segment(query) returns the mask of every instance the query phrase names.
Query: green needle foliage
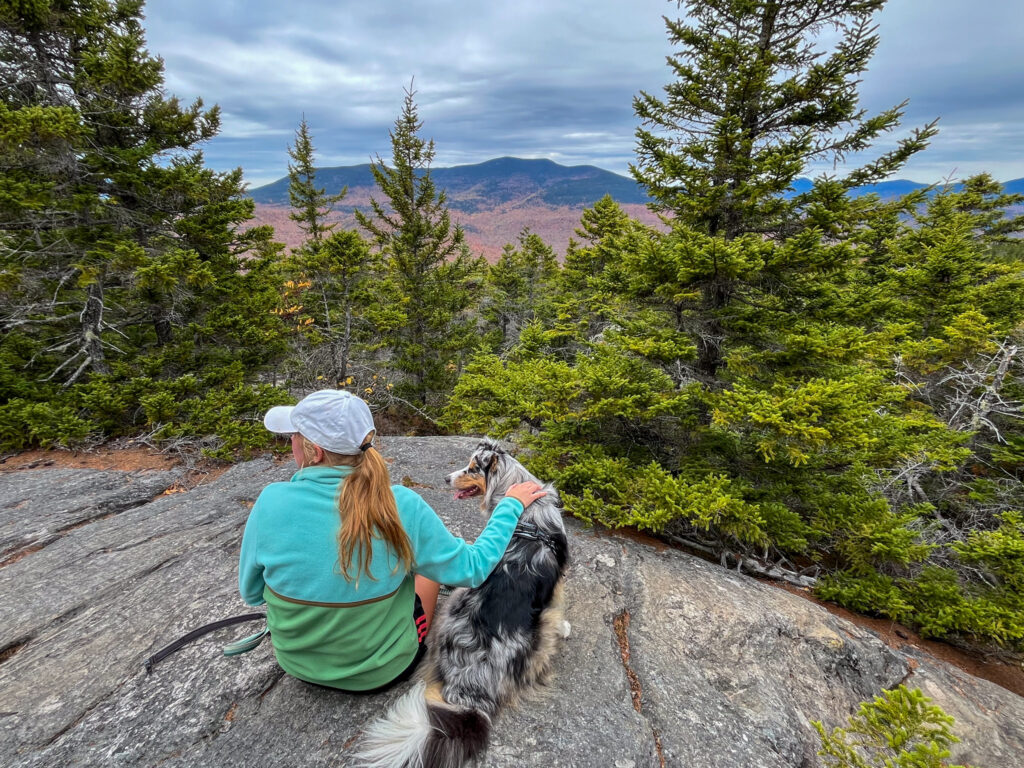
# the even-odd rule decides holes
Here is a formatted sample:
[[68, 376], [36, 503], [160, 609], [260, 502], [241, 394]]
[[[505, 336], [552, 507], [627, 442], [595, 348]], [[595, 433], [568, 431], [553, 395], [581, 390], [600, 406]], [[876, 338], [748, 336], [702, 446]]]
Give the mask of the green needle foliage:
[[[922, 149], [936, 128], [927, 125], [840, 179], [822, 176], [804, 193], [792, 189], [811, 163], [862, 154], [874, 138], [897, 127], [902, 104], [872, 118], [858, 106], [857, 84], [878, 42], [871, 20], [882, 0], [706, 0], [686, 3], [687, 21], [666, 22], [679, 52], [668, 61], [676, 77], [662, 97], [639, 95], [636, 176], [664, 217], [665, 231], [644, 227], [606, 198], [584, 213], [580, 238], [567, 252], [551, 319], [538, 317], [501, 356], [482, 353], [469, 363], [446, 414], [452, 427], [521, 437], [535, 473], [558, 483], [568, 510], [588, 521], [665, 533], [759, 572], [780, 573], [852, 608], [915, 624], [926, 634], [1024, 649], [1024, 606], [1013, 595], [1024, 564], [1013, 554], [1022, 539], [1014, 510], [1024, 506], [1019, 458], [1023, 258], [1005, 236], [1021, 227], [1002, 212], [1015, 201], [987, 177], [970, 178], [960, 187], [888, 203], [850, 189], [885, 177]], [[835, 29], [839, 39], [831, 50], [820, 49], [821, 31]]]
[[402, 111], [391, 132], [392, 156], [390, 167], [381, 158], [371, 167], [375, 180], [387, 203], [371, 198], [371, 213], [356, 212], [358, 222], [371, 236], [385, 265], [385, 280], [382, 284], [382, 309], [377, 318], [383, 347], [389, 354], [388, 366], [400, 376], [394, 391], [409, 404], [428, 416], [436, 414], [445, 402], [461, 367], [464, 354], [476, 343], [474, 324], [467, 315], [478, 294], [482, 261], [469, 253], [462, 228], [452, 223], [444, 191], [436, 189], [430, 170], [435, 152], [433, 141], [421, 138], [422, 123], [419, 119], [412, 88], [406, 90]]
[[497, 262], [487, 270], [484, 296], [480, 309], [483, 321], [483, 335], [489, 346], [504, 351], [517, 342], [522, 328], [529, 323], [550, 321], [554, 312], [554, 299], [560, 269], [553, 250], [542, 239], [527, 228], [519, 234], [517, 245], [507, 244]]
[[373, 345], [372, 315], [378, 299], [375, 284], [381, 273], [381, 263], [377, 254], [372, 253], [369, 244], [355, 231], [332, 232], [336, 224], [326, 222], [335, 204], [344, 198], [348, 188], [330, 196], [315, 185], [316, 172], [312, 137], [304, 117], [297, 132], [294, 148], [289, 149], [289, 193], [292, 209], [289, 217], [298, 223], [305, 235], [304, 241], [291, 254], [283, 266], [288, 278], [283, 284], [282, 305], [276, 312], [292, 327], [293, 354], [288, 369], [290, 383], [305, 390], [348, 386], [354, 383], [353, 368], [354, 355]]
[[308, 242], [294, 253], [285, 265], [291, 277], [284, 284], [284, 305], [278, 312], [294, 327], [294, 358], [291, 365], [290, 381], [307, 389], [351, 385], [356, 355], [374, 346], [376, 337], [372, 320], [378, 297], [375, 281], [381, 273], [380, 260], [358, 232], [346, 230], [331, 234], [319, 243]]
[[[828, 0], [812, 3], [801, 0], [702, 0], [686, 3], [687, 21], [666, 20], [670, 40], [682, 49], [668, 60], [677, 80], [666, 86], [664, 100], [643, 92], [633, 102], [642, 126], [637, 132], [637, 162], [632, 168], [634, 178], [648, 189], [656, 209], [671, 214], [675, 231], [711, 238], [685, 255], [687, 271], [679, 276], [694, 296], [689, 302], [699, 323], [697, 370], [709, 385], [715, 383], [723, 358], [722, 336], [731, 335], [737, 303], [756, 301], [783, 311], [779, 301], [793, 280], [841, 269], [851, 256], [849, 249], [813, 243], [815, 232], [807, 230], [797, 252], [765, 259], [764, 249], [728, 246], [736, 238], [780, 237], [807, 228], [808, 207], [832, 208], [837, 190], [821, 190], [789, 200], [784, 195], [812, 160], [841, 160], [848, 154], [866, 149], [877, 136], [898, 126], [903, 104], [869, 118], [858, 105], [857, 85], [878, 43], [871, 18], [885, 0]], [[915, 132], [894, 150], [850, 173], [838, 186], [845, 189], [883, 179], [923, 148], [935, 131], [933, 124]], [[832, 51], [821, 51], [817, 35], [826, 28], [836, 28], [841, 38]], [[758, 296], [767, 287], [769, 297]]]
[[307, 242], [317, 246], [336, 224], [326, 222], [335, 205], [343, 199], [347, 193], [347, 186], [335, 194], [327, 195], [324, 188], [316, 188], [316, 170], [314, 160], [315, 150], [307, 122], [304, 116], [297, 131], [294, 145], [287, 150], [291, 161], [288, 166], [289, 188], [289, 200], [293, 210], [288, 217], [297, 223], [306, 236]]
[[870, 702], [862, 702], [857, 715], [850, 717], [848, 728], [834, 728], [830, 734], [820, 721], [811, 721], [822, 740], [822, 749], [817, 753], [824, 758], [828, 768], [965, 768], [945, 761], [951, 754], [949, 747], [960, 740], [949, 730], [955, 720], [946, 714], [918, 689], [909, 690], [902, 685], [893, 690], [884, 690]]
[[[145, 49], [141, 2], [129, 0], [42, 1], [29, 3], [0, 2], [0, 287], [3, 309], [0, 313], [0, 443], [15, 448], [145, 430], [158, 437], [221, 432], [228, 445], [244, 445], [253, 434], [232, 426], [233, 419], [282, 396], [271, 388], [249, 390], [245, 382], [282, 351], [279, 320], [269, 312], [278, 300], [267, 267], [276, 255], [269, 228], [243, 229], [254, 207], [243, 197], [241, 170], [219, 174], [206, 168], [197, 145], [217, 134], [219, 110], [204, 108], [201, 100], [187, 106], [163, 93], [163, 63]], [[215, 392], [220, 411], [216, 420], [203, 412]]]
[[[649, 190], [657, 208], [708, 234], [731, 238], [751, 232], [776, 232], [802, 203], [781, 197], [812, 160], [839, 159], [867, 148], [877, 136], [898, 126], [904, 103], [869, 118], [858, 105], [857, 84], [878, 44], [872, 18], [886, 0], [701, 0], [686, 2], [686, 20], [666, 20], [670, 41], [681, 49], [668, 60], [676, 81], [664, 87], [664, 100], [642, 91], [633, 106], [643, 125], [637, 132], [637, 162], [632, 168], [634, 177]], [[924, 146], [936, 129], [929, 125], [898, 143], [898, 147], [851, 173], [842, 183], [846, 189], [884, 179]], [[822, 51], [817, 37], [825, 29], [836, 29], [840, 38], [831, 51]]]

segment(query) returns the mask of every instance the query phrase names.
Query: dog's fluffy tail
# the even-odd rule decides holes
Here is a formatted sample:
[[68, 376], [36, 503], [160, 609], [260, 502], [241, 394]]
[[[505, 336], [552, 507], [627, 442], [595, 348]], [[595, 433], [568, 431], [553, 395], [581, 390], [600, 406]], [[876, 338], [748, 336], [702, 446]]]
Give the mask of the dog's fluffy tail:
[[490, 719], [484, 712], [426, 700], [425, 685], [420, 683], [394, 705], [386, 717], [369, 726], [356, 757], [365, 768], [460, 768], [484, 751], [489, 737]]

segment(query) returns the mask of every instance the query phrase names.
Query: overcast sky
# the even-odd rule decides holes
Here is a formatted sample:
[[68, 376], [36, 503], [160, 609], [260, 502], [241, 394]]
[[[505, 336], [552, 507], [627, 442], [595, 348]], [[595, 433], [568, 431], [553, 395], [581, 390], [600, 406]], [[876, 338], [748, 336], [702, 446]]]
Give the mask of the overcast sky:
[[[636, 124], [630, 101], [639, 90], [658, 91], [672, 77], [663, 60], [671, 52], [661, 15], [678, 16], [677, 4], [663, 0], [491, 0], [358, 0], [150, 0], [146, 9], [149, 50], [165, 58], [167, 90], [187, 101], [197, 96], [223, 109], [222, 133], [205, 147], [208, 164], [220, 170], [241, 166], [254, 187], [286, 174], [287, 151], [303, 113], [309, 122], [321, 167], [367, 163], [375, 153], [389, 156], [388, 131], [401, 108], [404, 88], [413, 76], [425, 135], [436, 140], [436, 166], [472, 163], [506, 155], [550, 159], [563, 164], [591, 164], [624, 174], [633, 156]], [[863, 105], [875, 112], [910, 98], [903, 126], [908, 129], [939, 117], [941, 134], [897, 176], [927, 182], [988, 170], [1002, 181], [1024, 176], [1024, 17], [1010, 0], [891, 0], [878, 17], [882, 42], [861, 87]]]

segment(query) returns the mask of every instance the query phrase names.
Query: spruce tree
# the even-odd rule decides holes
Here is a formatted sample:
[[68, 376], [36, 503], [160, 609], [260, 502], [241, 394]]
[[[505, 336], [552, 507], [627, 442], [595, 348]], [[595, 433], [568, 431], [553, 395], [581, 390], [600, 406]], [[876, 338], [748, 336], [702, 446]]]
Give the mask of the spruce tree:
[[[676, 79], [664, 87], [664, 99], [642, 91], [633, 104], [642, 125], [637, 132], [637, 161], [631, 172], [653, 197], [655, 206], [690, 227], [729, 239], [748, 232], [776, 232], [800, 207], [783, 196], [813, 160], [838, 160], [869, 147], [874, 138], [898, 126], [905, 102], [870, 118], [859, 106], [858, 85], [879, 42], [873, 18], [887, 0], [688, 0], [685, 19], [665, 19], [670, 41], [680, 49], [667, 59]], [[843, 177], [844, 188], [873, 183], [899, 169], [935, 132], [933, 123], [899, 142], [897, 147]], [[819, 34], [829, 28], [841, 36], [830, 52], [820, 49]]]
[[292, 253], [285, 267], [291, 278], [285, 285], [287, 310], [283, 314], [295, 322], [295, 330], [299, 333], [297, 369], [291, 377], [303, 386], [347, 385], [356, 338], [365, 335], [367, 322], [364, 309], [372, 302], [371, 281], [376, 275], [379, 259], [372, 257], [366, 242], [354, 231], [333, 232], [337, 223], [327, 223], [333, 207], [346, 196], [347, 188], [330, 195], [316, 185], [315, 150], [307, 121], [304, 116], [297, 131], [294, 147], [289, 148], [289, 194], [292, 211], [289, 215], [299, 225], [305, 236], [303, 241]]
[[[987, 419], [999, 429], [1007, 425], [1019, 355], [1012, 331], [1020, 326], [1020, 262], [985, 239], [1014, 228], [996, 214], [1010, 199], [985, 179], [968, 180], [961, 194], [924, 206], [924, 193], [894, 203], [849, 194], [852, 187], [884, 177], [922, 147], [935, 128], [927, 125], [889, 151], [840, 178], [819, 176], [806, 194], [790, 189], [812, 161], [857, 152], [898, 120], [901, 106], [869, 118], [857, 108], [857, 82], [877, 42], [870, 18], [883, 2], [768, 0], [686, 2], [689, 22], [668, 22], [670, 35], [682, 48], [669, 62], [678, 76], [662, 100], [641, 94], [636, 178], [646, 185], [669, 231], [644, 233], [605, 204], [587, 215], [585, 245], [567, 253], [559, 315], [551, 335], [531, 333], [505, 356], [477, 356], [456, 388], [448, 418], [461, 428], [519, 435], [534, 449], [528, 459], [536, 475], [557, 481], [566, 509], [590, 521], [668, 533], [739, 568], [793, 581], [850, 607], [914, 623], [928, 634], [979, 638], [1024, 648], [1024, 605], [1013, 587], [1024, 574], [1024, 561], [1014, 555], [1024, 529], [1013, 505], [1015, 446], [979, 451], [974, 435]], [[996, 332], [1009, 333], [974, 364], [974, 378], [948, 368], [932, 371], [947, 381], [929, 401], [908, 369], [912, 359], [942, 366], [955, 354], [983, 352]], [[965, 487], [956, 477], [974, 458], [984, 459], [982, 477]], [[834, 51], [815, 52], [824, 25], [839, 29]], [[950, 390], [957, 390], [959, 411], [959, 423], [943, 414]]]
[[[269, 228], [243, 229], [254, 208], [244, 197], [241, 170], [219, 173], [206, 168], [198, 146], [218, 132], [219, 109], [205, 109], [200, 99], [187, 106], [163, 92], [163, 63], [146, 50], [140, 0], [88, 0], [54, 3], [0, 3], [0, 157], [4, 191], [0, 199], [0, 287], [4, 299], [0, 317], [0, 367], [17, 373], [0, 378], [5, 406], [0, 407], [0, 439], [13, 445], [66, 441], [81, 425], [110, 434], [148, 426], [157, 431], [173, 420], [193, 422], [189, 429], [218, 431], [206, 413], [184, 414], [209, 387], [231, 393], [280, 350], [280, 322], [269, 312], [277, 300], [265, 266], [275, 253]], [[44, 400], [50, 412], [72, 414], [62, 424], [45, 418], [37, 403]], [[230, 394], [220, 401], [218, 418], [231, 418]], [[243, 255], [248, 259], [246, 273], [239, 272]], [[238, 388], [241, 401], [253, 392]]]
[[515, 244], [506, 244], [500, 258], [487, 270], [485, 296], [481, 306], [481, 314], [484, 320], [484, 334], [493, 346], [500, 350], [506, 349], [518, 340], [520, 331], [530, 322], [549, 323], [553, 317], [555, 291], [560, 270], [553, 250], [537, 235], [524, 228]]
[[236, 209], [217, 224], [238, 225], [252, 210], [226, 200], [241, 193], [241, 174], [215, 175], [204, 169], [196, 145], [214, 136], [219, 126], [218, 108], [204, 110], [201, 100], [187, 107], [162, 93], [162, 63], [146, 51], [141, 21], [142, 2], [89, 1], [81, 3], [4, 4], [0, 12], [0, 45], [4, 62], [2, 106], [6, 123], [12, 127], [0, 147], [3, 166], [11, 191], [0, 204], [0, 225], [7, 235], [5, 266], [20, 298], [11, 305], [6, 328], [34, 329], [43, 344], [38, 361], [52, 364], [49, 377], [72, 383], [88, 372], [109, 373], [109, 354], [117, 355], [124, 345], [124, 324], [137, 322], [133, 310], [124, 318], [124, 305], [110, 296], [129, 289], [144, 297], [157, 344], [166, 344], [177, 311], [171, 294], [188, 292], [210, 279], [210, 267], [187, 241], [196, 234], [192, 225], [204, 207], [225, 204]]
[[629, 294], [629, 275], [622, 258], [623, 253], [637, 252], [656, 235], [648, 227], [629, 217], [610, 195], [606, 195], [581, 213], [580, 227], [574, 231], [579, 240], [571, 239], [566, 252], [557, 295], [557, 319], [551, 340], [565, 349], [578, 350], [581, 344], [600, 338], [610, 329], [620, 328], [627, 318], [635, 314], [636, 306]]
[[[827, 197], [821, 193], [786, 198], [795, 180], [815, 160], [837, 160], [867, 148], [873, 139], [899, 125], [903, 103], [870, 118], [858, 104], [857, 86], [879, 41], [872, 19], [886, 0], [693, 0], [686, 3], [686, 20], [666, 20], [670, 41], [680, 49], [667, 60], [677, 79], [664, 88], [664, 99], [642, 92], [633, 102], [642, 124], [637, 133], [637, 162], [632, 168], [635, 179], [647, 188], [656, 209], [670, 214], [673, 228], [714, 239], [688, 259], [686, 285], [696, 293], [679, 311], [690, 311], [698, 348], [697, 371], [706, 385], [716, 385], [729, 336], [738, 330], [733, 320], [737, 305], [760, 303], [765, 287], [777, 297], [790, 291], [788, 283], [813, 271], [824, 275], [841, 267], [850, 254], [838, 249], [821, 250], [813, 259], [794, 260], [790, 264], [771, 263], [732, 248], [728, 242], [743, 236], [779, 237], [805, 226], [808, 205], [835, 202], [837, 192], [885, 178], [923, 148], [935, 131], [933, 124], [913, 132], [893, 149], [849, 173]], [[837, 30], [841, 38], [830, 52], [819, 50], [819, 33], [828, 28]]]
[[291, 161], [288, 166], [289, 188], [289, 200], [293, 210], [288, 217], [297, 223], [306, 236], [305, 244], [317, 246], [336, 224], [326, 222], [335, 205], [343, 199], [347, 193], [347, 187], [332, 195], [326, 194], [325, 188], [317, 188], [316, 183], [315, 150], [307, 122], [304, 115], [297, 131], [294, 145], [287, 150]]
[[1024, 382], [1021, 342], [1024, 337], [1024, 250], [1006, 235], [1024, 228], [1024, 218], [1005, 215], [1024, 198], [1004, 193], [1000, 184], [985, 173], [938, 192], [888, 234], [882, 247], [872, 249], [852, 289], [847, 312], [884, 339], [879, 355], [895, 377], [911, 386], [913, 399], [939, 415], [952, 429], [969, 435], [970, 453], [955, 472], [939, 471], [923, 462], [905, 463], [901, 470], [908, 482], [891, 488], [886, 494], [894, 504], [926, 498], [937, 506], [945, 521], [944, 537], [954, 529], [995, 525], [994, 512], [1024, 505], [1024, 463], [1006, 451], [1024, 431], [1021, 418], [1024, 411], [1018, 394]]
[[[889, 504], [880, 491], [912, 455], [928, 466], [950, 468], [963, 459], [962, 439], [933, 414], [919, 412], [903, 389], [877, 363], [887, 346], [884, 339], [849, 319], [846, 296], [879, 240], [865, 231], [912, 208], [921, 196], [899, 207], [848, 194], [853, 187], [886, 177], [927, 144], [935, 124], [914, 131], [893, 149], [837, 178], [820, 175], [807, 193], [795, 194], [793, 184], [814, 160], [841, 161], [899, 123], [903, 104], [870, 118], [858, 105], [857, 85], [879, 40], [871, 19], [884, 1], [711, 0], [687, 3], [687, 21], [667, 21], [670, 37], [681, 49], [669, 62], [678, 80], [665, 87], [665, 100], [643, 93], [634, 103], [641, 122], [634, 176], [647, 187], [657, 209], [667, 214], [670, 230], [659, 247], [622, 254], [634, 296], [666, 318], [697, 350], [692, 368], [682, 359], [678, 385], [700, 384], [689, 392], [694, 423], [673, 441], [683, 449], [660, 459], [670, 472], [677, 466], [695, 478], [712, 471], [729, 480], [727, 496], [743, 498], [752, 527], [739, 538], [789, 556], [811, 545], [841, 553], [841, 562], [860, 573], [902, 568], [926, 558], [929, 550], [914, 531], [928, 525], [930, 510], [917, 504]], [[819, 34], [826, 26], [838, 31], [838, 41], [830, 51], [820, 50]], [[881, 539], [894, 543], [889, 549], [871, 548]]]
[[430, 173], [435, 152], [434, 143], [420, 137], [422, 126], [414, 99], [415, 93], [411, 88], [406, 89], [403, 108], [390, 134], [392, 155], [390, 167], [378, 156], [371, 170], [386, 203], [371, 197], [371, 213], [356, 212], [360, 225], [370, 234], [384, 260], [387, 278], [384, 308], [378, 320], [384, 345], [391, 353], [390, 365], [402, 378], [395, 390], [416, 408], [428, 414], [435, 413], [447, 397], [461, 367], [463, 354], [475, 343], [474, 328], [465, 312], [473, 304], [482, 262], [469, 253], [462, 228], [452, 222], [444, 191], [437, 189]]
[[288, 308], [285, 313], [293, 323], [303, 342], [298, 349], [298, 371], [292, 378], [307, 387], [330, 382], [332, 386], [347, 386], [353, 373], [354, 354], [364, 345], [373, 343], [372, 315], [380, 296], [375, 283], [380, 274], [379, 258], [371, 252], [369, 245], [356, 231], [344, 230], [329, 235], [317, 245], [309, 243], [295, 253], [286, 265], [291, 277], [285, 284]]

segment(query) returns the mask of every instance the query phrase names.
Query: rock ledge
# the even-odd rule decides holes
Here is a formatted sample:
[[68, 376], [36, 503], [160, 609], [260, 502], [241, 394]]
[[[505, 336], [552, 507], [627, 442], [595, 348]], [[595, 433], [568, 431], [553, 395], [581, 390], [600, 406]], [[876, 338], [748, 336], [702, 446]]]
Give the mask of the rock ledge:
[[[236, 567], [241, 531], [252, 502], [266, 483], [289, 478], [293, 468], [262, 459], [234, 466], [215, 481], [185, 493], [163, 494], [178, 478], [174, 472], [42, 469], [0, 474], [0, 759], [6, 766], [344, 766], [363, 725], [405, 690], [363, 698], [322, 690], [282, 675], [267, 644], [238, 659], [220, 656], [221, 645], [256, 630], [251, 624], [216, 632], [162, 662], [148, 677], [140, 664], [150, 653], [198, 625], [249, 611], [236, 594]], [[594, 532], [568, 520], [572, 561], [567, 582], [567, 616], [574, 628], [558, 659], [556, 679], [547, 694], [499, 717], [484, 766], [807, 768], [821, 765], [810, 719], [841, 726], [860, 701], [901, 683], [920, 688], [957, 721], [955, 761], [993, 768], [1018, 768], [1024, 749], [1024, 699], [915, 650], [893, 651], [872, 634], [796, 596], [681, 553]], [[468, 438], [387, 438], [383, 447], [397, 482], [406, 477], [459, 535], [472, 539], [483, 526], [477, 508], [442, 491], [444, 474], [463, 464], [476, 441]]]

